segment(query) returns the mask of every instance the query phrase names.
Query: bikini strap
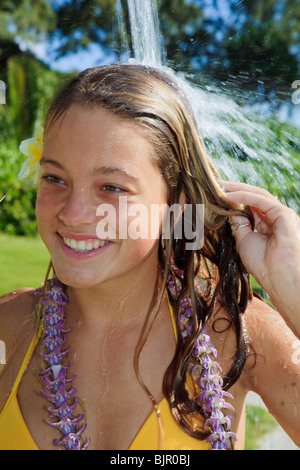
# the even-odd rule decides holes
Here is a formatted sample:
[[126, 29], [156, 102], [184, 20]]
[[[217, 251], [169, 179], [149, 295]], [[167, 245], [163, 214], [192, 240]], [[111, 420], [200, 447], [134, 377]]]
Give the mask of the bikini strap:
[[40, 331], [36, 330], [27, 351], [20, 368], [13, 387], [13, 392], [17, 386], [18, 387], [19, 384], [27, 368], [34, 351], [38, 343], [40, 336], [39, 332]]
[[0, 419], [2, 418], [1, 417], [5, 412], [11, 401], [16, 394], [17, 396], [19, 385], [26, 370], [28, 366], [29, 362], [38, 343], [41, 333], [41, 328], [37, 328], [31, 341], [21, 365], [9, 396], [3, 409], [1, 413], [0, 414]]

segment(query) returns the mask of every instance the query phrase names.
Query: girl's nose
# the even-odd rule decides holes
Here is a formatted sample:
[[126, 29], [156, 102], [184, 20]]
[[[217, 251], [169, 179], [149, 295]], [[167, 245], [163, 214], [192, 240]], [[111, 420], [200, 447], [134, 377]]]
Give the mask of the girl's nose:
[[97, 219], [96, 214], [97, 207], [93, 202], [92, 196], [85, 191], [83, 187], [79, 189], [75, 190], [74, 189], [66, 201], [59, 214], [59, 219], [63, 222], [65, 226], [70, 227], [77, 227], [81, 225], [88, 225], [95, 224]]

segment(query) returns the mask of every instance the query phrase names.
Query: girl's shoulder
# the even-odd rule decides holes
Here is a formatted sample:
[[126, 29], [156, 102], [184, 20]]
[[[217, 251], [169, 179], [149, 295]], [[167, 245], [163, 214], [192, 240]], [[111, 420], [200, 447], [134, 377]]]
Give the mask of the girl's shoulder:
[[[248, 351], [248, 357], [239, 382], [243, 386], [249, 390], [253, 390], [253, 382], [258, 381], [259, 376], [266, 381], [266, 364], [268, 364], [268, 368], [273, 371], [279, 368], [280, 364], [293, 356], [294, 351], [293, 346], [297, 339], [287, 325], [278, 311], [265, 301], [255, 296], [254, 296], [249, 305], [246, 311], [242, 316], [242, 330]], [[228, 369], [231, 364], [237, 347], [236, 334], [232, 324], [232, 320], [228, 315], [227, 311], [220, 305], [215, 311], [210, 320], [211, 325], [209, 329], [213, 343], [218, 352], [218, 361], [224, 371]]]
[[274, 337], [280, 336], [286, 332], [291, 332], [279, 312], [269, 304], [269, 303], [258, 297], [254, 296], [244, 316], [245, 322], [244, 322], [246, 330], [252, 340], [258, 342], [262, 337], [264, 341], [266, 335]]
[[261, 377], [263, 382], [267, 382], [269, 378], [268, 375], [270, 370], [272, 375], [276, 369], [278, 377], [284, 368], [293, 374], [299, 374], [299, 365], [294, 364], [292, 359], [295, 352], [294, 345], [299, 343], [299, 339], [295, 336], [278, 311], [266, 302], [254, 297], [245, 315], [244, 324], [246, 334], [249, 347], [248, 367], [246, 369], [248, 378], [252, 381], [258, 382], [258, 378]]
[[38, 298], [35, 294], [37, 289], [24, 287], [6, 294], [0, 297], [0, 341], [4, 342], [8, 349], [15, 348], [27, 337], [34, 333], [36, 325], [36, 309]]
[[12, 388], [30, 343], [36, 332], [36, 326], [38, 298], [35, 294], [38, 290], [31, 288], [22, 288], [0, 297], [0, 370], [0, 411], [2, 410]]

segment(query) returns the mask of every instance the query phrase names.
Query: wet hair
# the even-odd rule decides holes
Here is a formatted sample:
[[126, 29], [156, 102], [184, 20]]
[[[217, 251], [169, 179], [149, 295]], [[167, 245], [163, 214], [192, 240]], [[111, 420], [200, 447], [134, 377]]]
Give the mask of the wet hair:
[[[193, 334], [182, 339], [179, 330], [175, 355], [165, 374], [163, 387], [165, 395], [170, 402], [174, 417], [191, 435], [200, 438], [206, 437], [188, 418], [189, 413], [194, 415], [195, 403], [188, 394], [186, 385], [192, 364], [192, 354], [193, 346], [201, 330], [210, 318], [217, 305], [222, 305], [228, 322], [235, 332], [236, 346], [232, 363], [224, 378], [224, 389], [230, 388], [240, 376], [247, 357], [247, 346], [244, 339], [241, 316], [245, 311], [252, 295], [248, 273], [242, 263], [236, 249], [229, 222], [230, 215], [245, 215], [252, 221], [251, 211], [230, 202], [218, 184], [219, 175], [207, 154], [189, 103], [181, 87], [171, 75], [151, 67], [131, 64], [102, 66], [85, 70], [72, 79], [53, 101], [46, 118], [45, 133], [71, 106], [81, 106], [89, 108], [101, 107], [138, 126], [153, 146], [154, 152], [154, 163], [160, 171], [168, 187], [168, 205], [179, 204], [183, 194], [186, 202], [194, 207], [198, 204], [204, 204], [204, 238], [202, 248], [195, 250], [186, 250], [185, 234], [180, 240], [174, 237], [160, 241], [159, 260], [164, 273], [161, 293], [149, 322], [151, 326], [159, 310], [164, 293], [167, 278], [172, 262], [184, 272], [181, 296], [178, 301], [173, 303], [175, 313], [178, 317], [180, 300], [189, 293], [193, 306]], [[138, 358], [146, 338], [143, 337], [136, 349], [135, 369], [138, 376]], [[174, 233], [174, 220], [171, 220], [171, 233]], [[150, 328], [145, 328], [146, 336]]]

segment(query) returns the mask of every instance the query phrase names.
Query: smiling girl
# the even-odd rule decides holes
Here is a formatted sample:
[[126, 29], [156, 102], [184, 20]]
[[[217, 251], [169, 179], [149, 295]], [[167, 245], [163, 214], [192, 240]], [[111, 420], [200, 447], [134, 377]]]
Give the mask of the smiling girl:
[[[0, 449], [222, 449], [243, 449], [245, 400], [249, 389], [259, 393], [272, 413], [299, 446], [300, 441], [299, 406], [300, 369], [293, 359], [293, 345], [300, 335], [300, 316], [296, 295], [299, 284], [300, 249], [299, 243], [300, 222], [296, 214], [282, 205], [264, 190], [237, 183], [222, 182], [206, 154], [188, 103], [180, 87], [165, 73], [148, 67], [129, 65], [91, 68], [71, 80], [53, 102], [46, 119], [36, 210], [39, 233], [50, 253], [52, 278], [46, 281], [43, 290], [23, 289], [2, 297], [0, 308], [0, 336], [7, 346], [7, 364], [0, 369]], [[182, 207], [182, 221], [186, 218], [185, 205], [204, 205], [204, 237], [201, 249], [187, 250], [187, 239], [175, 237], [175, 218], [171, 218], [171, 237], [164, 238], [161, 228], [160, 237], [120, 237], [119, 223], [130, 225], [130, 208], [139, 204], [150, 215], [152, 205], [175, 205]], [[116, 236], [99, 238], [96, 230], [100, 220], [98, 207], [114, 208]], [[254, 275], [272, 299], [277, 311], [252, 295], [248, 272]], [[120, 201], [125, 197], [127, 204], [126, 214]], [[193, 216], [189, 223], [195, 228]]]

